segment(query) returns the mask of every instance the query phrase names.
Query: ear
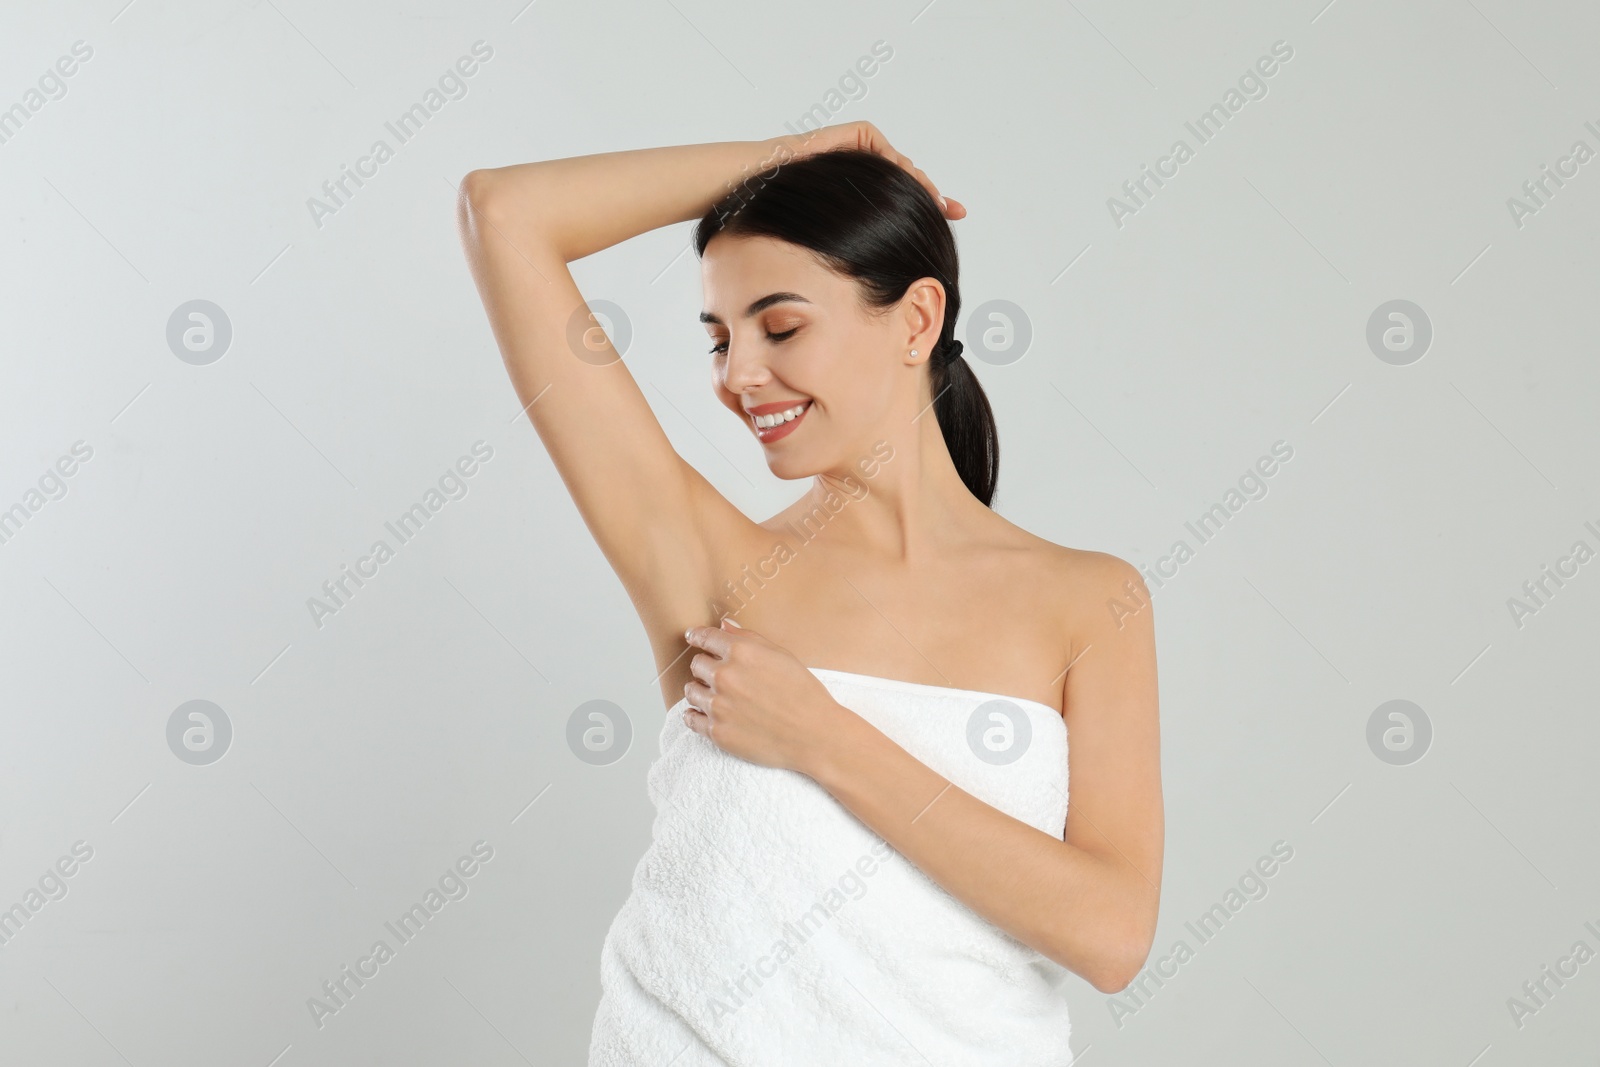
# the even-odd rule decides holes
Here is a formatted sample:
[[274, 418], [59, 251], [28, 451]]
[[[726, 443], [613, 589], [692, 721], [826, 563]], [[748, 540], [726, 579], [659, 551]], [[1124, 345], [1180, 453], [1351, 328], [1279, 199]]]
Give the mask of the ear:
[[[938, 342], [942, 329], [946, 302], [943, 285], [931, 276], [913, 282], [902, 299], [902, 306], [906, 331], [904, 361], [909, 365], [916, 365], [931, 360], [933, 346]], [[915, 358], [909, 355], [913, 348], [919, 353]]]

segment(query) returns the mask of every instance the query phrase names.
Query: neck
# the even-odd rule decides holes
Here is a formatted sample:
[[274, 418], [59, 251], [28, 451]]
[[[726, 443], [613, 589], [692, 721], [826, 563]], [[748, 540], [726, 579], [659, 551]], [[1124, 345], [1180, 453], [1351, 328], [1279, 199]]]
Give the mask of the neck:
[[855, 461], [815, 477], [806, 497], [817, 506], [830, 497], [849, 501], [829, 524], [829, 540], [889, 562], [912, 564], [937, 556], [968, 537], [968, 532], [992, 512], [967, 489], [954, 465], [931, 405], [898, 433], [885, 433], [873, 440], [886, 440], [894, 451], [888, 460], [881, 445], [875, 452], [870, 443], [858, 450], [872, 476], [868, 477]]

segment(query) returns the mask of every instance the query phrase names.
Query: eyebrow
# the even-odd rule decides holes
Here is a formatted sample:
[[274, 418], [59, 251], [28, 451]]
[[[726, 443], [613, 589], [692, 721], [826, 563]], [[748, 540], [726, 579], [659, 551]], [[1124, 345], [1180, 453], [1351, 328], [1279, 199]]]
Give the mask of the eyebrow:
[[[778, 303], [788, 302], [811, 303], [807, 299], [798, 294], [790, 292], [776, 292], [760, 298], [750, 304], [744, 311], [744, 317], [749, 318]], [[704, 323], [712, 323], [720, 325], [725, 325], [722, 320], [710, 312], [702, 311], [699, 315], [699, 322]]]

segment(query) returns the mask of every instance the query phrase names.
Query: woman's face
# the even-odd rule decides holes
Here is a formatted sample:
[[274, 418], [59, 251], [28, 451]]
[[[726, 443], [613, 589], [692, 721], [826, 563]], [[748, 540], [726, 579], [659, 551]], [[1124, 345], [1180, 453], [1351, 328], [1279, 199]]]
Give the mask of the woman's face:
[[[926, 401], [918, 402], [919, 369], [938, 330], [935, 326], [918, 337], [915, 309], [901, 308], [874, 316], [861, 304], [858, 283], [823, 266], [808, 250], [770, 237], [717, 237], [709, 242], [702, 258], [704, 309], [701, 317], [710, 338], [713, 386], [719, 400], [742, 420], [764, 449], [770, 470], [780, 478], [793, 479], [831, 471], [854, 472], [877, 440], [891, 438], [889, 417], [904, 409], [907, 422]], [[751, 414], [781, 413], [802, 408], [796, 417], [769, 427], [759, 426]], [[924, 354], [917, 360], [907, 359], [912, 346]]]

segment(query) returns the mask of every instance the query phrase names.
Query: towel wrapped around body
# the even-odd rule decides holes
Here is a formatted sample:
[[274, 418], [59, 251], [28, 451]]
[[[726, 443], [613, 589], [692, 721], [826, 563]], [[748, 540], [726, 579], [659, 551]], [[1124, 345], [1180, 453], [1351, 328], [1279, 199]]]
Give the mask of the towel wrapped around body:
[[[972, 911], [899, 854], [813, 780], [797, 772], [759, 766], [724, 752], [683, 724], [683, 701], [666, 714], [646, 787], [656, 809], [651, 844], [634, 872], [630, 893], [606, 935], [601, 954], [602, 997], [591, 1032], [589, 1067], [844, 1067], [914, 1064], [938, 1067], [1063, 1067], [1071, 1063], [1067, 1006], [1058, 988], [1067, 971]], [[1059, 710], [1023, 699], [811, 667], [836, 700], [867, 720], [916, 758], [981, 800], [1059, 839], [1067, 811], [1067, 730]]]

